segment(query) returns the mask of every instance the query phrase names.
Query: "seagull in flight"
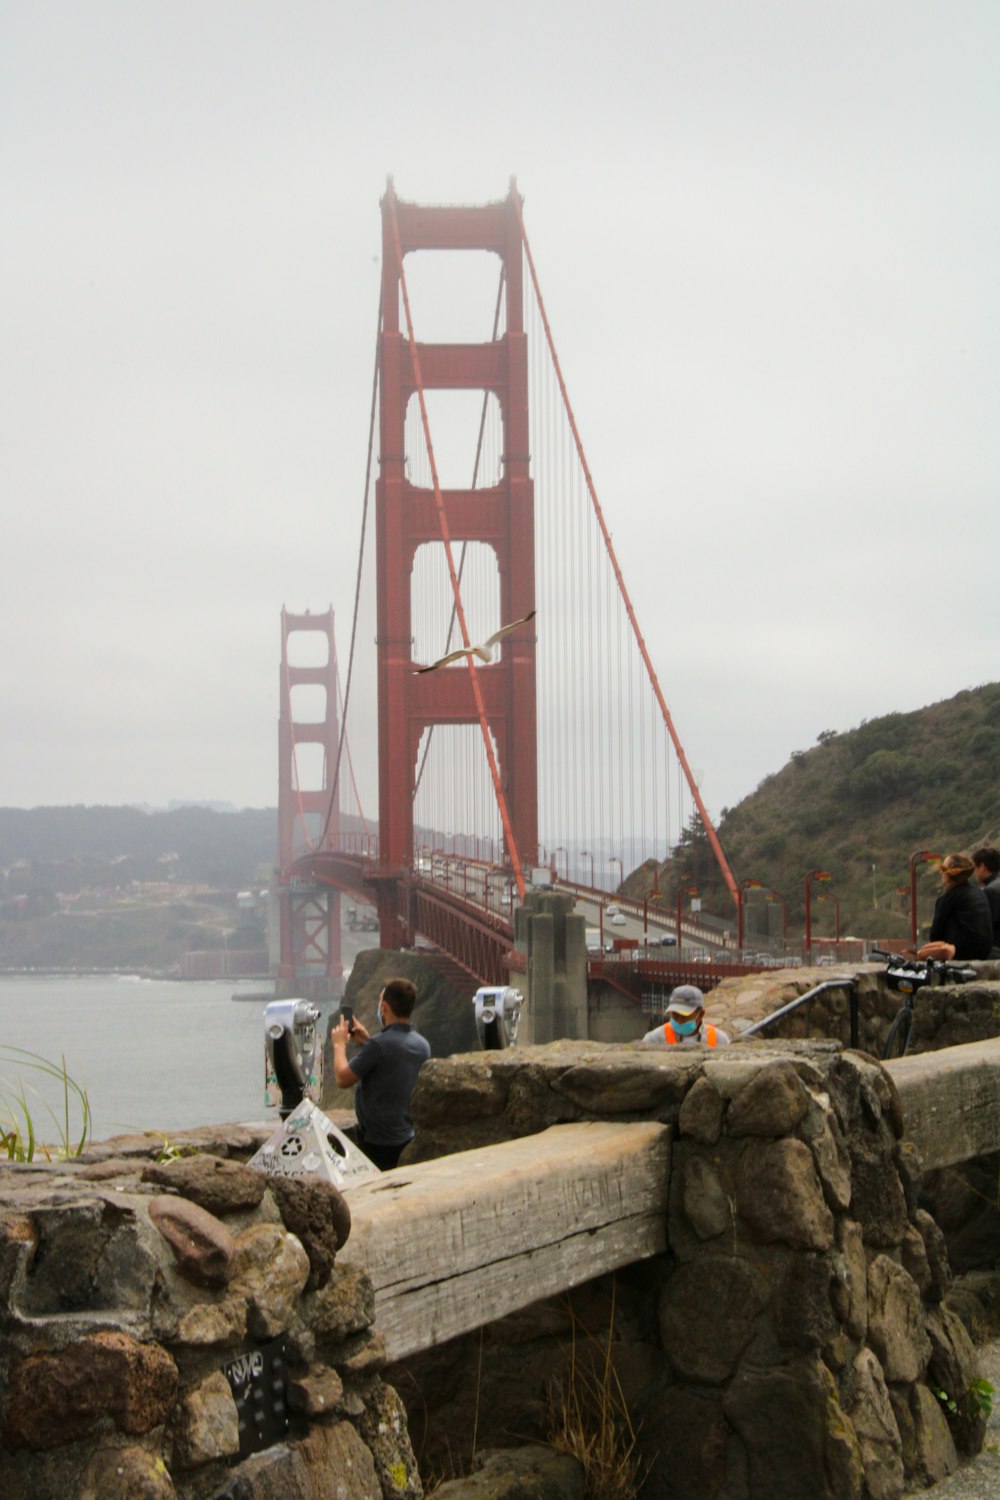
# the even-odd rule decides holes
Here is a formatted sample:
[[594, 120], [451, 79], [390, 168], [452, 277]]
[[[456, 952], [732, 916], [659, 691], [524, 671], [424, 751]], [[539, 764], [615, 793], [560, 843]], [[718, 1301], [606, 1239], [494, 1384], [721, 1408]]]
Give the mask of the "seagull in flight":
[[493, 659], [493, 647], [506, 635], [532, 620], [536, 613], [534, 609], [525, 616], [500, 628], [481, 644], [459, 649], [444, 656], [428, 666], [414, 667], [415, 673], [424, 673], [436, 670], [462, 658], [476, 656], [485, 664], [490, 664]]

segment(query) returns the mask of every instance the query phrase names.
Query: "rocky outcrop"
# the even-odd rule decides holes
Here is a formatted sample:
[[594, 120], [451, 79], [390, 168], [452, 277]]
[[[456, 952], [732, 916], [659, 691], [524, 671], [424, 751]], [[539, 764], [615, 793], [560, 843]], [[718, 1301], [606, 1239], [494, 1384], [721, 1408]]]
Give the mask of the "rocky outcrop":
[[527, 1445], [519, 1449], [484, 1453], [478, 1456], [476, 1470], [470, 1476], [445, 1482], [435, 1490], [436, 1500], [585, 1500], [584, 1473], [580, 1462], [571, 1456], [541, 1445]]

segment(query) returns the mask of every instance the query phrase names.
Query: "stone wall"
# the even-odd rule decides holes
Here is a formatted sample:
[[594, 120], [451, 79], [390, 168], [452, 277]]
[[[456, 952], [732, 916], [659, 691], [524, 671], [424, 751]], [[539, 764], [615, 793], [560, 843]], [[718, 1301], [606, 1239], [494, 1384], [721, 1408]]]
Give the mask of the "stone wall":
[[[162, 1137], [112, 1141], [72, 1166], [0, 1167], [0, 1496], [21, 1500], [416, 1500], [422, 1492], [409, 1434], [437, 1473], [479, 1449], [547, 1437], [546, 1388], [582, 1380], [584, 1407], [604, 1382], [632, 1425], [645, 1500], [896, 1500], [905, 1484], [935, 1481], [981, 1443], [983, 1422], [967, 1398], [976, 1367], [969, 1336], [945, 1299], [951, 1277], [941, 1229], [920, 1203], [921, 1165], [902, 1136], [900, 1100], [890, 1075], [870, 1057], [829, 1043], [759, 1042], [715, 1051], [571, 1042], [432, 1060], [423, 1070], [413, 1104], [418, 1130], [409, 1163], [579, 1120], [662, 1121], [672, 1133], [666, 1252], [387, 1370], [366, 1276], [337, 1257], [350, 1223], [343, 1199], [325, 1186], [268, 1179], [243, 1165], [267, 1132], [203, 1131], [190, 1141], [201, 1154], [156, 1163]], [[474, 1481], [457, 1481], [450, 1497], [485, 1493]]]
[[[859, 1017], [859, 1046], [880, 1057], [891, 1023], [906, 998], [888, 987], [884, 975], [885, 965], [846, 965], [837, 970], [822, 968], [766, 971], [754, 976], [725, 980], [708, 994], [707, 1007], [711, 1019], [735, 1034], [820, 984], [828, 983], [840, 973], [853, 977], [857, 986]], [[1000, 964], [994, 960], [968, 965], [977, 971], [977, 980], [961, 985], [926, 986], [917, 993], [911, 1050], [924, 1051], [1000, 1036]], [[825, 990], [768, 1029], [767, 1036], [799, 1040], [829, 1038], [850, 1046], [850, 1014], [849, 985]]]
[[72, 1165], [0, 1167], [0, 1494], [7, 1500], [356, 1500], [415, 1500], [422, 1492], [399, 1398], [384, 1381], [370, 1285], [358, 1269], [336, 1265], [336, 1254], [350, 1231], [350, 1214], [339, 1192], [315, 1181], [270, 1178], [242, 1164], [268, 1133], [229, 1128], [190, 1134], [201, 1153], [161, 1163], [150, 1159], [163, 1139], [122, 1139], [88, 1152], [89, 1159]]
[[534, 1132], [560, 1121], [596, 1118], [661, 1120], [674, 1128], [668, 1223], [669, 1253], [574, 1294], [569, 1302], [541, 1306], [390, 1372], [411, 1412], [411, 1429], [448, 1434], [453, 1449], [475, 1432], [481, 1445], [543, 1436], [545, 1383], [567, 1367], [574, 1327], [613, 1352], [647, 1478], [640, 1494], [648, 1500], [754, 1500], [782, 1496], [823, 1500], [894, 1500], [908, 1483], [930, 1483], [956, 1467], [958, 1450], [976, 1451], [985, 1425], [967, 1400], [976, 1360], [965, 1328], [943, 1300], [951, 1279], [941, 1231], [917, 1201], [921, 1165], [902, 1138], [900, 1101], [889, 1075], [871, 1058], [830, 1045], [759, 1043], [716, 1051], [566, 1044], [428, 1063], [413, 1101], [418, 1130], [412, 1160]]

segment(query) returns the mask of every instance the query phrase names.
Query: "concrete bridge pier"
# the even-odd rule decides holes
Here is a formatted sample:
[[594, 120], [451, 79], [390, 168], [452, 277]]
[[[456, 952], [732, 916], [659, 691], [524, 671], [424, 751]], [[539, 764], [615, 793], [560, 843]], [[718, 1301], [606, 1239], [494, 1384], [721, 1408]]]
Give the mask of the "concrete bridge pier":
[[561, 1039], [587, 1039], [589, 1035], [585, 917], [573, 913], [574, 902], [571, 896], [553, 891], [527, 891], [524, 904], [515, 911], [515, 946], [527, 959], [526, 999], [522, 1038], [529, 1045]]

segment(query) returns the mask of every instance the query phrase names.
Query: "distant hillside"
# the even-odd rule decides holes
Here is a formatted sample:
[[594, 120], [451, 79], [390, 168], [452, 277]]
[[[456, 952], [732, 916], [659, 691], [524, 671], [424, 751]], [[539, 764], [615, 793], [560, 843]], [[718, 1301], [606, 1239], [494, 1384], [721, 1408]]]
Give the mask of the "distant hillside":
[[275, 859], [276, 811], [268, 809], [224, 813], [193, 805], [151, 814], [132, 807], [71, 806], [24, 809], [0, 808], [0, 893], [19, 894], [41, 888], [67, 893], [87, 887], [121, 887], [133, 881], [174, 880], [231, 890], [254, 881], [260, 868], [270, 869]]
[[[909, 855], [916, 850], [951, 851], [1000, 841], [1000, 684], [989, 684], [911, 713], [891, 713], [846, 732], [824, 731], [813, 748], [794, 752], [785, 768], [769, 776], [735, 808], [723, 811], [717, 832], [738, 880], [753, 879], [785, 896], [790, 922], [801, 923], [804, 913], [803, 883], [806, 872], [817, 867], [832, 874], [831, 883], [816, 888], [840, 899], [842, 932], [866, 936], [906, 935], [908, 904], [898, 888], [907, 884]], [[675, 891], [678, 875], [701, 889], [704, 906], [721, 913], [732, 909], [701, 829], [689, 829], [682, 855], [662, 868], [661, 888]], [[921, 917], [935, 887], [935, 874], [925, 867], [921, 877]], [[819, 931], [833, 931], [830, 903], [813, 907]], [[644, 871], [633, 877], [648, 885], [652, 874]]]

